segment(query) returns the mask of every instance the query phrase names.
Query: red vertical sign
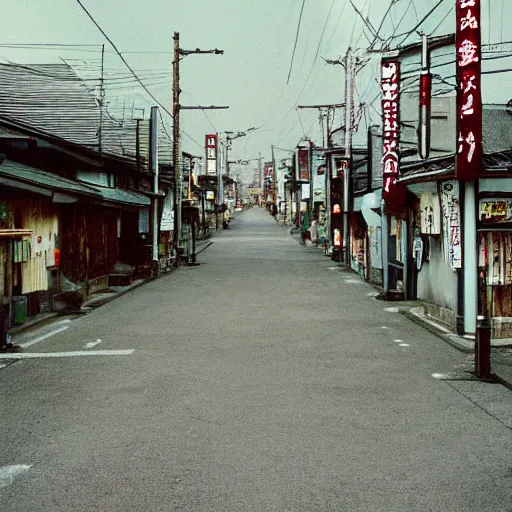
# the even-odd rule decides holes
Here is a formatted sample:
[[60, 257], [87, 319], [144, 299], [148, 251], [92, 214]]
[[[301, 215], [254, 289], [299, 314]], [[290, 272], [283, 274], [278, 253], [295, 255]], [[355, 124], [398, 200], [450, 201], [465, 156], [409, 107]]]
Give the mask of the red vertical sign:
[[482, 110], [481, 87], [481, 44], [480, 21], [480, 0], [456, 0], [456, 50], [457, 72], [457, 156], [456, 175], [457, 179], [469, 181], [477, 178], [481, 173], [482, 151]]
[[391, 192], [399, 175], [400, 166], [399, 153], [399, 136], [400, 132], [399, 117], [400, 70], [398, 61], [386, 61], [382, 63], [381, 76], [382, 103], [383, 121], [383, 156], [382, 160], [383, 170], [383, 200], [389, 200], [391, 196]]
[[310, 181], [310, 156], [309, 149], [305, 148], [298, 148], [298, 154], [297, 158], [298, 164], [298, 181]]

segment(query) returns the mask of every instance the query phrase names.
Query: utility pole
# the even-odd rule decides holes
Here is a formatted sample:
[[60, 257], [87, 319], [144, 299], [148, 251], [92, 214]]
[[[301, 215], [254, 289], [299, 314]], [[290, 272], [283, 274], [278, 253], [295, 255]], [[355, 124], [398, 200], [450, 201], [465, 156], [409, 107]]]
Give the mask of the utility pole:
[[343, 224], [344, 247], [345, 247], [344, 263], [350, 265], [350, 259], [349, 248], [350, 244], [348, 215], [350, 210], [350, 188], [351, 182], [350, 177], [352, 170], [352, 135], [354, 111], [354, 57], [352, 53], [352, 49], [348, 47], [345, 59], [345, 154], [348, 164], [344, 172], [344, 176], [343, 191], [344, 195], [343, 206], [344, 211]]
[[248, 133], [252, 131], [259, 129], [255, 127], [250, 128], [243, 131], [239, 131], [235, 136], [230, 136], [233, 132], [229, 131], [225, 131], [226, 137], [226, 173], [229, 178], [230, 172], [229, 164], [231, 163], [229, 160], [229, 155], [228, 153], [231, 148], [231, 141], [241, 137], [247, 136]]
[[272, 164], [272, 177], [273, 183], [272, 198], [274, 211], [276, 214], [276, 221], [277, 219], [277, 212], [278, 208], [276, 202], [277, 204], [277, 172], [275, 158], [274, 146], [272, 144], [271, 148]]
[[258, 157], [259, 167], [259, 194], [258, 205], [260, 208], [263, 202], [263, 193], [264, 195], [263, 188], [263, 158], [260, 152], [259, 155], [259, 159]]
[[179, 64], [180, 57], [179, 38], [179, 33], [174, 31], [174, 49], [173, 72], [173, 162], [175, 190], [174, 193], [174, 232], [175, 230], [174, 240], [176, 251], [177, 262], [179, 259], [178, 248], [179, 248], [181, 236], [181, 183], [182, 177], [180, 151], [180, 105]]
[[158, 107], [156, 106], [151, 107], [150, 120], [150, 157], [151, 169], [153, 180], [153, 190], [154, 196], [152, 200], [152, 252], [153, 270], [155, 273], [155, 278], [158, 274], [159, 266], [158, 241], [159, 243], [159, 223], [158, 210], [159, 200], [158, 196], [159, 186], [158, 142]]
[[103, 137], [102, 130], [103, 132], [103, 113], [105, 101], [104, 76], [104, 58], [105, 46], [103, 43], [102, 47], [101, 62], [101, 67], [100, 90], [100, 97], [99, 101], [100, 105], [100, 110], [99, 133], [99, 152], [100, 156], [102, 155]]
[[192, 54], [224, 54], [223, 50], [202, 50], [198, 49], [192, 50], [184, 50], [180, 48], [179, 36], [179, 32], [174, 32], [173, 41], [174, 39], [173, 83], [173, 165], [175, 176], [175, 191], [174, 214], [175, 248], [176, 246], [177, 254], [180, 247], [182, 218], [182, 165], [180, 145], [180, 111], [183, 109], [200, 109], [229, 108], [227, 107], [184, 107], [180, 106], [180, 93], [181, 91], [179, 83], [180, 77], [179, 63], [182, 56], [186, 56]]
[[[324, 147], [330, 148], [332, 144], [331, 141], [331, 133], [329, 125], [331, 111], [333, 111], [337, 108], [341, 108], [346, 107], [346, 103], [339, 103], [335, 104], [329, 104], [315, 105], [299, 106], [296, 108], [305, 109], [311, 108], [320, 110], [320, 120], [322, 127], [323, 148]], [[331, 171], [330, 154], [327, 152], [326, 159], [325, 186], [325, 195], [326, 199], [325, 203], [326, 213], [326, 222], [325, 231], [330, 243], [331, 208], [331, 181], [330, 177]], [[312, 201], [312, 212], [313, 210], [314, 193], [313, 178], [313, 168], [311, 171], [310, 194]], [[324, 112], [325, 108], [327, 110], [326, 115]], [[325, 132], [324, 129], [324, 119], [325, 121]]]
[[430, 113], [431, 97], [432, 77], [430, 73], [430, 58], [428, 44], [428, 35], [422, 32], [422, 47], [421, 64], [420, 87], [420, 118], [419, 131], [420, 135], [419, 140], [419, 154], [422, 159], [427, 159], [430, 151]]

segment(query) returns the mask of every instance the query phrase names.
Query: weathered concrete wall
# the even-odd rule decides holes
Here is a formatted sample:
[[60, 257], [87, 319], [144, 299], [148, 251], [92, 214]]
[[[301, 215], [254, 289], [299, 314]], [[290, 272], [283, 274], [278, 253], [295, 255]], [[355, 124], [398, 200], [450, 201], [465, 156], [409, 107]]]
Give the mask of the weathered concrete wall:
[[443, 312], [444, 321], [455, 322], [457, 307], [457, 274], [445, 261], [442, 249], [442, 242], [440, 237], [430, 237], [430, 257], [429, 261], [424, 263], [418, 275], [418, 299], [449, 310], [453, 312], [453, 318], [448, 318], [451, 316]]

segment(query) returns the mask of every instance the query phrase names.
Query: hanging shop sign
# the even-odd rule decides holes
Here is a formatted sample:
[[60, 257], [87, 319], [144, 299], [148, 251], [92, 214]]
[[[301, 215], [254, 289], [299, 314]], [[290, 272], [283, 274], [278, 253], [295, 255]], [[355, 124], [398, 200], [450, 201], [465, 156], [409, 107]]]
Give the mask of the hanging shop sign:
[[325, 202], [326, 198], [326, 169], [327, 171], [326, 159], [324, 151], [313, 150], [312, 155], [313, 186], [313, 196], [315, 202]]
[[349, 166], [349, 160], [343, 157], [333, 156], [332, 157], [332, 178], [336, 179], [337, 177], [341, 178], [346, 171], [348, 170]]
[[298, 148], [297, 154], [298, 170], [298, 181], [310, 181], [310, 152], [308, 148]]
[[512, 198], [489, 198], [487, 199], [481, 199], [479, 203], [479, 219], [482, 224], [495, 224], [508, 223], [512, 222]]
[[465, 181], [475, 180], [480, 174], [482, 157], [482, 110], [481, 87], [481, 44], [480, 21], [480, 0], [456, 0], [456, 54], [457, 94], [457, 132], [458, 136], [456, 178]]
[[384, 200], [390, 199], [391, 190], [399, 176], [399, 134], [400, 130], [399, 125], [399, 91], [400, 81], [399, 62], [395, 61], [387, 61], [382, 63], [381, 72], [382, 105], [383, 119], [383, 156], [382, 160], [383, 174], [383, 196]]
[[461, 242], [460, 219], [460, 207], [458, 197], [458, 184], [454, 181], [443, 182], [441, 189], [442, 190], [441, 199], [444, 220], [443, 227], [443, 232], [445, 255], [445, 259], [452, 268], [457, 269], [462, 268], [462, 251]]
[[173, 199], [172, 194], [170, 191], [166, 196], [163, 201], [163, 206], [161, 219], [160, 224], [160, 231], [174, 231], [174, 218]]
[[416, 232], [413, 242], [413, 257], [415, 261], [417, 270], [421, 270], [422, 265], [423, 261], [423, 256], [424, 246], [422, 238], [419, 232]]
[[420, 194], [420, 218], [421, 234], [436, 235], [441, 234], [441, 216], [439, 200], [437, 194], [427, 193]]
[[207, 134], [205, 137], [206, 161], [206, 173], [209, 175], [217, 175], [217, 162], [218, 142], [218, 138], [217, 134]]

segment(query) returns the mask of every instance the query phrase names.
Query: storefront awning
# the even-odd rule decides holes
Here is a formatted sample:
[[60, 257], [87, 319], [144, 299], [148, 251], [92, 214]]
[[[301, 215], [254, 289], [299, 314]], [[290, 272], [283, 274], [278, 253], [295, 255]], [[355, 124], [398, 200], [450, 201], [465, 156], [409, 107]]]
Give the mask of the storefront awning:
[[121, 205], [137, 207], [147, 207], [151, 205], [151, 200], [147, 197], [141, 194], [117, 188], [111, 188], [95, 186], [90, 186], [100, 194], [101, 198], [106, 202]]
[[109, 188], [86, 184], [16, 162], [5, 159], [0, 166], [0, 184], [11, 187], [52, 197], [54, 202], [65, 203], [76, 201], [76, 195], [90, 197], [111, 204], [140, 208], [150, 206], [152, 200], [141, 194], [116, 188]]
[[368, 226], [381, 226], [381, 216], [374, 211], [381, 208], [382, 193], [382, 189], [378, 189], [361, 197], [361, 205], [360, 209], [363, 216]]
[[98, 194], [93, 188], [73, 180], [61, 177], [57, 175], [6, 159], [0, 166], [0, 182], [7, 186], [44, 194], [50, 196], [53, 191], [63, 192], [91, 196], [97, 196]]

